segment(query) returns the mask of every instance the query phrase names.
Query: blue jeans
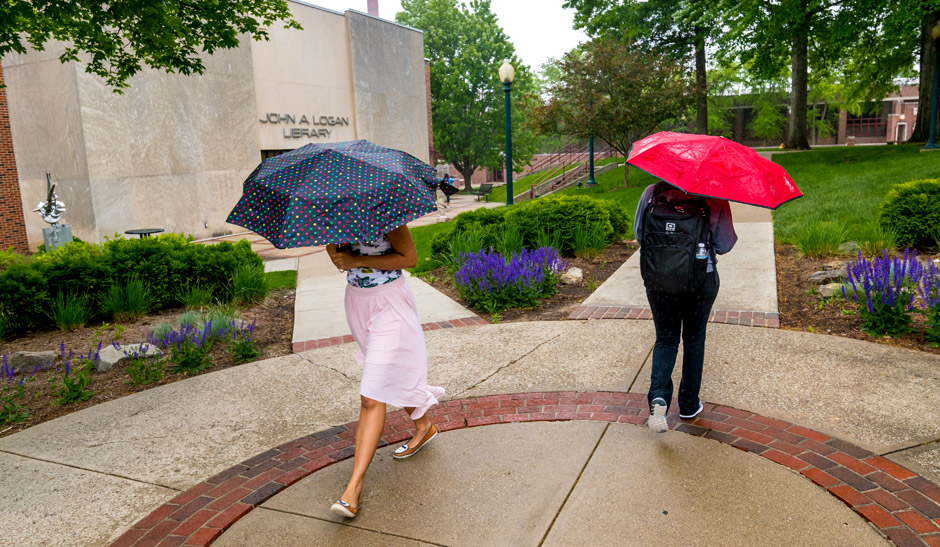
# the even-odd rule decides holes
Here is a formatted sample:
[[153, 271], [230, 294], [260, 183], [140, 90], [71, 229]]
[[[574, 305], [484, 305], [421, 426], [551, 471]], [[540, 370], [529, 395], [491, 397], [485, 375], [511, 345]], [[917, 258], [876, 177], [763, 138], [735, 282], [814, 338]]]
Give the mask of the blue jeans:
[[701, 287], [696, 292], [673, 294], [646, 290], [656, 331], [656, 339], [652, 355], [651, 384], [647, 399], [650, 404], [654, 398], [661, 397], [670, 405], [673, 393], [672, 374], [676, 361], [680, 336], [683, 344], [682, 378], [679, 386], [678, 401], [680, 414], [693, 414], [699, 407], [699, 394], [702, 377], [707, 321], [719, 289], [719, 280], [717, 272], [711, 272]]

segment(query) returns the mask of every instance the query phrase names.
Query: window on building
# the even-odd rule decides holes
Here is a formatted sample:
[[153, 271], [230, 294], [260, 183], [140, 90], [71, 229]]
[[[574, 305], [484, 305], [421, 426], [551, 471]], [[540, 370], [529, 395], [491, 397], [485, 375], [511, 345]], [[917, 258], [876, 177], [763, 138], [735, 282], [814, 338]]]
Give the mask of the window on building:
[[887, 132], [887, 113], [891, 103], [883, 102], [880, 106], [867, 109], [857, 116], [851, 113], [847, 113], [846, 126], [846, 136], [867, 137], [885, 137]]

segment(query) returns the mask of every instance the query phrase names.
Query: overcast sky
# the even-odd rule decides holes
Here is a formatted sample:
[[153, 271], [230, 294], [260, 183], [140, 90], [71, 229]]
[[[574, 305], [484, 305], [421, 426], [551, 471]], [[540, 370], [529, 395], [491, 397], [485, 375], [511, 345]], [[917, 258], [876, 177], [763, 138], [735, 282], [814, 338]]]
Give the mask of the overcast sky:
[[[573, 10], [561, 8], [563, 0], [491, 0], [491, 8], [498, 18], [498, 22], [515, 47], [518, 56], [533, 69], [538, 69], [542, 62], [551, 57], [558, 58], [587, 38], [583, 32], [572, 29]], [[367, 0], [305, 0], [303, 1], [337, 11], [351, 9], [362, 12], [367, 12]], [[400, 0], [379, 0], [379, 17], [391, 20], [395, 20], [395, 14], [401, 10]]]

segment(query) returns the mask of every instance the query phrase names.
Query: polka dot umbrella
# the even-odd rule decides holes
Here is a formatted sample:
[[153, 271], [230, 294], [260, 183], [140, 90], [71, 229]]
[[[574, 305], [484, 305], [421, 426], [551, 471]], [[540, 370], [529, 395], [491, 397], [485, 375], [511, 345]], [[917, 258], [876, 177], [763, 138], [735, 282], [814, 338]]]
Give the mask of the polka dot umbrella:
[[322, 245], [332, 243], [372, 242], [394, 229], [435, 210], [436, 173], [433, 168], [403, 151], [386, 148], [364, 140], [310, 145], [265, 160], [244, 182], [243, 195], [226, 221], [251, 230], [267, 239], [279, 249]]

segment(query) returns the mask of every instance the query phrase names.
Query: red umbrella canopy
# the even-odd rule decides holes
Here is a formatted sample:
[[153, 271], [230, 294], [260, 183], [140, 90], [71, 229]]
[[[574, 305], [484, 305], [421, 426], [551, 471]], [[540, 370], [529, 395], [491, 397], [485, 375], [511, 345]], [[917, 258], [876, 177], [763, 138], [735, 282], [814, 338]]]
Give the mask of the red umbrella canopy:
[[628, 163], [691, 194], [723, 199], [774, 209], [786, 202], [803, 196], [792, 179], [781, 166], [761, 156], [752, 149], [722, 137], [668, 132], [663, 131], [636, 141], [630, 151]]

